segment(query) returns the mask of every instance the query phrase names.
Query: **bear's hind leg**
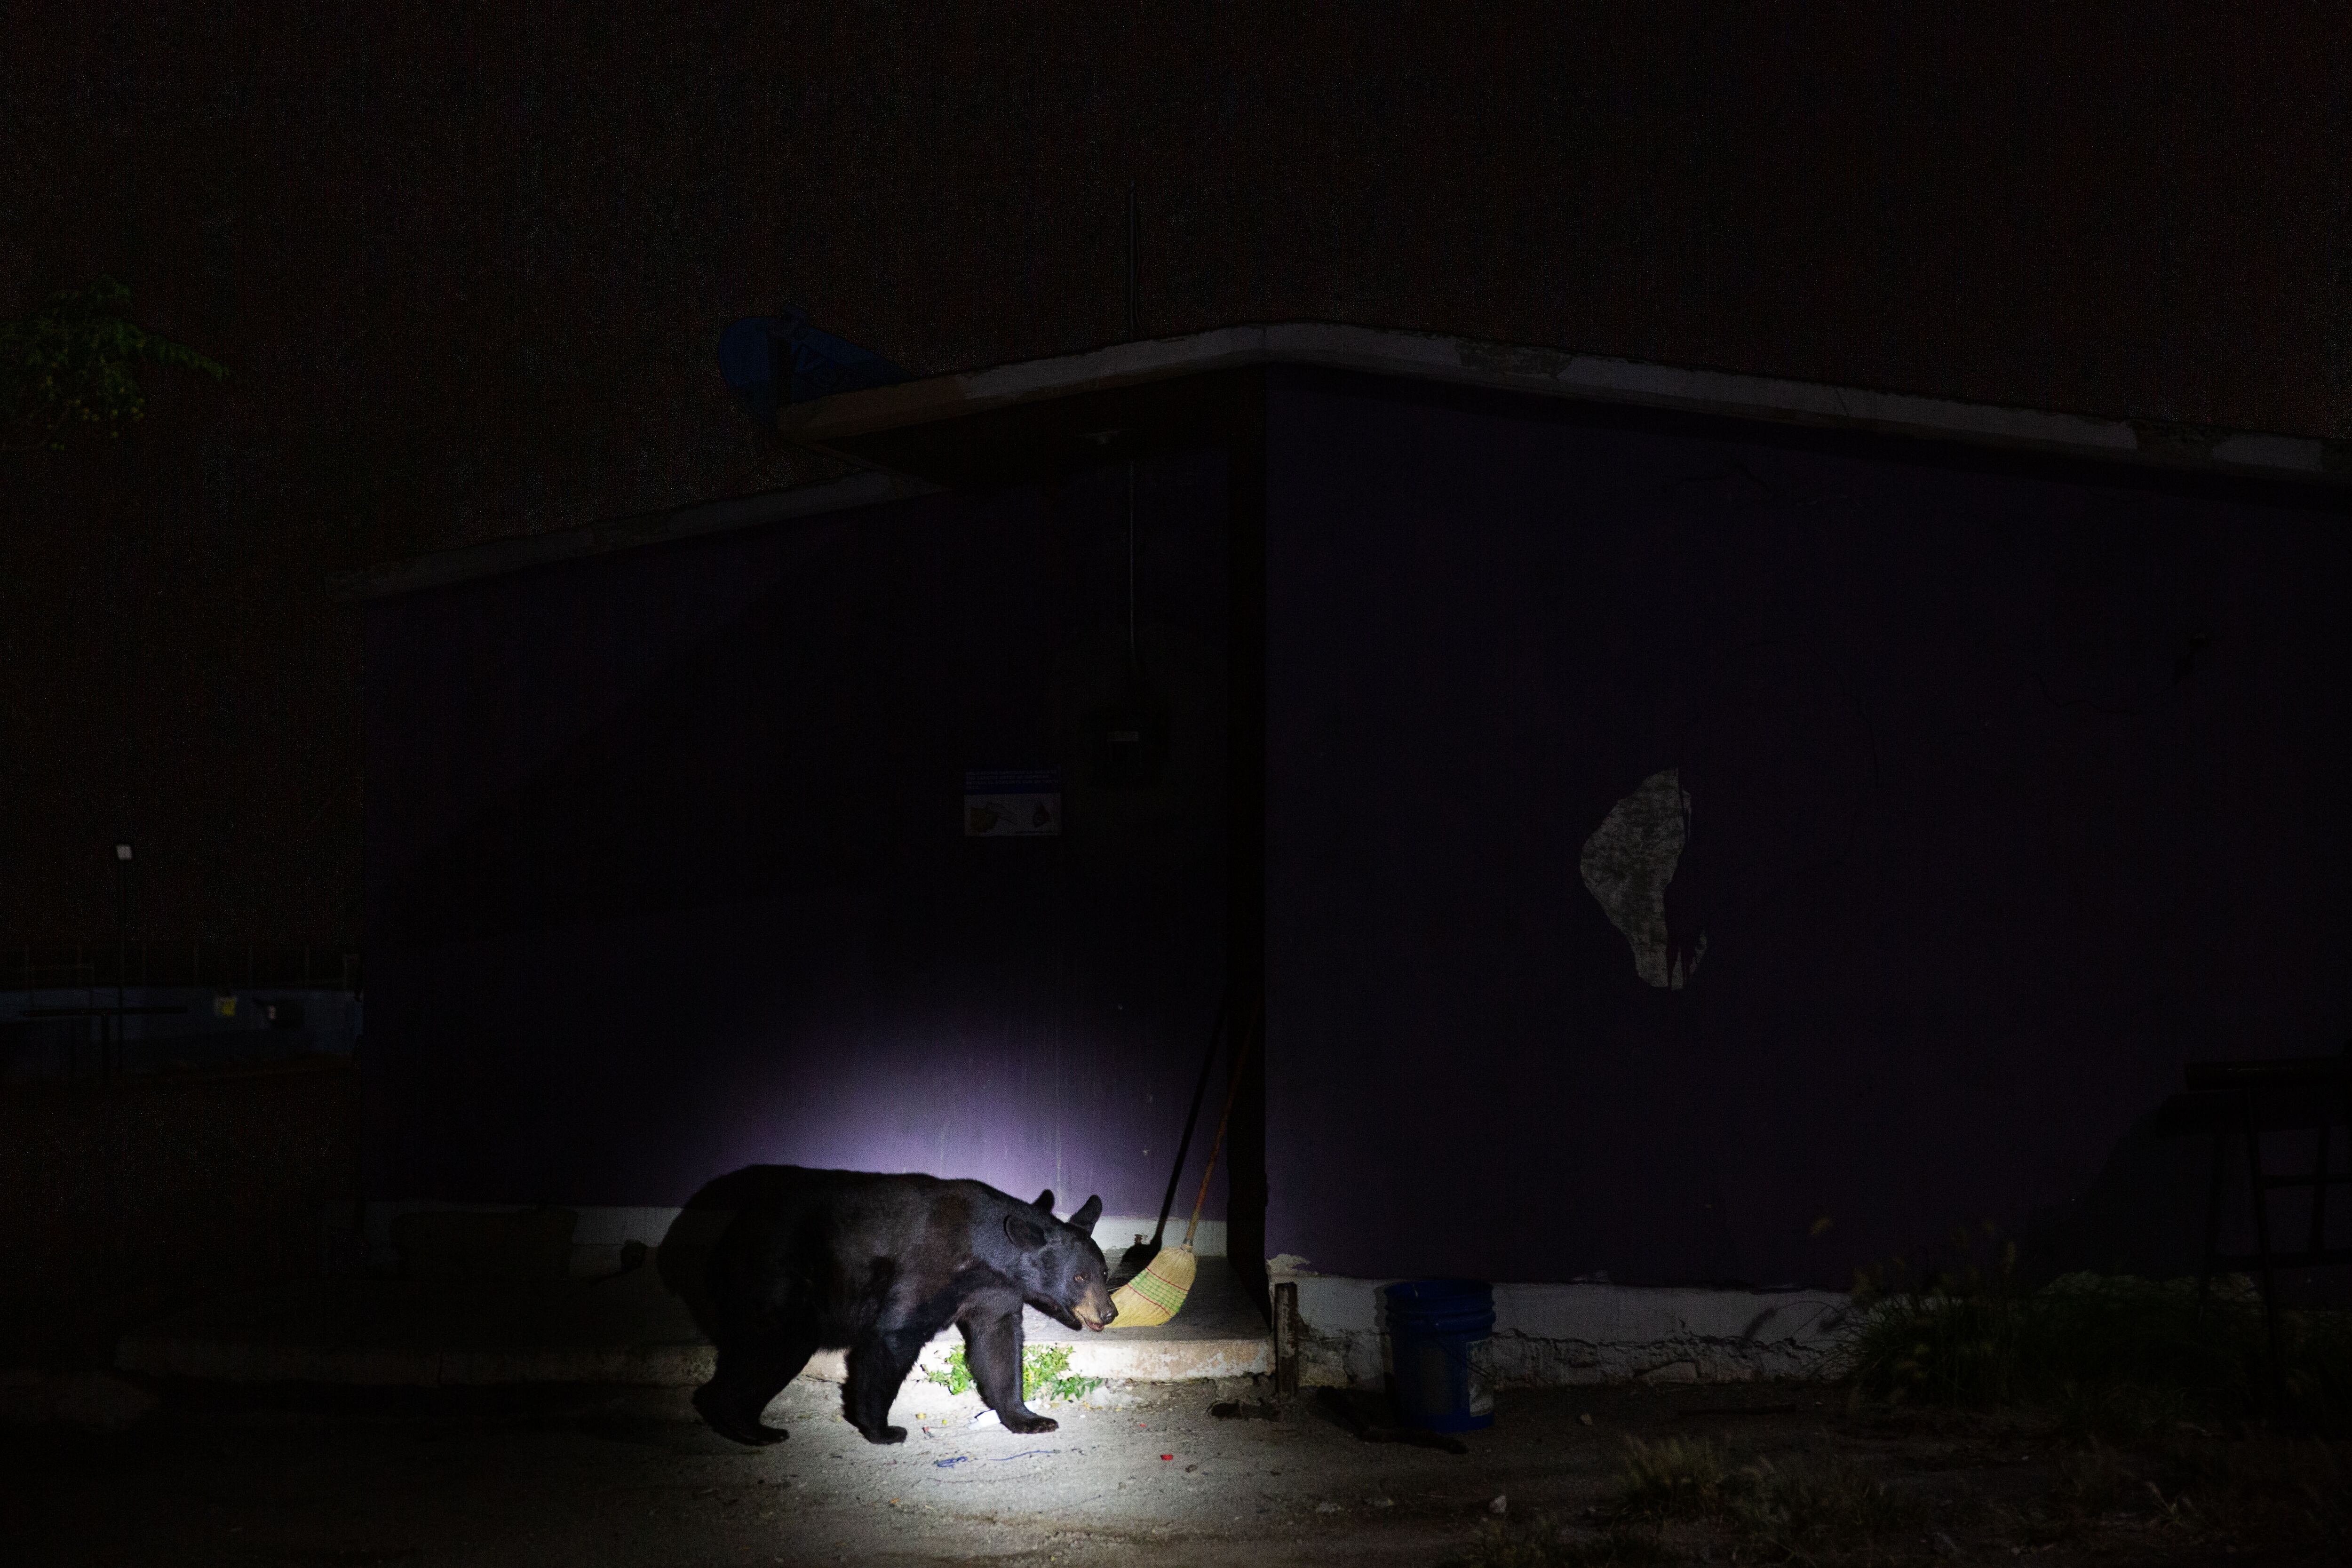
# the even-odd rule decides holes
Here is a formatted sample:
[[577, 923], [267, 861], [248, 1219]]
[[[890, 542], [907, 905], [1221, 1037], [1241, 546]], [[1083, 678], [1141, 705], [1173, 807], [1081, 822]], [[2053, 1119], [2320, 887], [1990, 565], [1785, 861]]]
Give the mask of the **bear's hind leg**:
[[722, 1436], [751, 1447], [785, 1441], [789, 1432], [765, 1425], [760, 1417], [766, 1406], [803, 1368], [817, 1346], [814, 1333], [791, 1337], [759, 1338], [732, 1343], [719, 1349], [714, 1377], [696, 1391], [692, 1403], [709, 1426]]
[[968, 1364], [983, 1398], [1007, 1429], [1023, 1434], [1056, 1431], [1059, 1423], [1029, 1410], [1023, 1396], [1022, 1354], [1024, 1342], [1018, 1306], [1008, 1312], [963, 1323]]
[[906, 1428], [887, 1424], [888, 1411], [920, 1351], [923, 1340], [889, 1335], [878, 1330], [866, 1332], [851, 1346], [846, 1356], [847, 1373], [844, 1399], [845, 1417], [873, 1444], [895, 1444], [907, 1439]]

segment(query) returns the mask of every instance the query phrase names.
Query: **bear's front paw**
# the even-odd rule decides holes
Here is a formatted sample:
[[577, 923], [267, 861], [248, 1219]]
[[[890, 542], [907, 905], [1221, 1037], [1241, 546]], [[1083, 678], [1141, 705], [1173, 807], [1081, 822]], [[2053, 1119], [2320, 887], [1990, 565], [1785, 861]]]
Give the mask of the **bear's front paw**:
[[891, 1445], [904, 1442], [908, 1436], [908, 1429], [898, 1426], [887, 1426], [877, 1428], [864, 1429], [862, 1434], [869, 1443], [879, 1445]]
[[1008, 1429], [1021, 1434], [1040, 1434], [1058, 1430], [1058, 1422], [1052, 1418], [1024, 1412], [1019, 1415], [1000, 1416], [1003, 1426]]

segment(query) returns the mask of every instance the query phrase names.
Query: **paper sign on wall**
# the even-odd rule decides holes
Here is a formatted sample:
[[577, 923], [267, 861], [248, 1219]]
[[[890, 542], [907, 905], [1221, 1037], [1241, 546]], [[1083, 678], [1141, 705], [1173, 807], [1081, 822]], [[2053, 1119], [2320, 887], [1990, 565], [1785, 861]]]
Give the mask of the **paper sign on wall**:
[[964, 784], [964, 830], [967, 837], [1059, 836], [1063, 809], [1060, 776], [1057, 771], [967, 771]]

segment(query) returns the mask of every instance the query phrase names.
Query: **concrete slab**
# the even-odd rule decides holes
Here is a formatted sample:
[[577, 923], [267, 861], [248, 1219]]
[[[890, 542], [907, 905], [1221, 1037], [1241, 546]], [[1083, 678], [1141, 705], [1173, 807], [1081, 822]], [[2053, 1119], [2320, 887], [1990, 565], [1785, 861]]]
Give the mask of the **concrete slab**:
[[[430, 1387], [523, 1384], [588, 1384], [692, 1386], [709, 1378], [715, 1353], [651, 1267], [603, 1280], [479, 1284], [357, 1278], [302, 1280], [199, 1306], [123, 1337], [116, 1363], [123, 1371], [211, 1381]], [[1223, 1259], [1203, 1258], [1192, 1299], [1175, 1320], [1158, 1327], [1080, 1335], [1033, 1311], [1024, 1314], [1029, 1342], [1068, 1345], [1074, 1373], [1118, 1382], [1157, 1382], [1248, 1375], [1273, 1370], [1272, 1342], [1257, 1312]], [[814, 1360], [803, 1377], [837, 1383], [845, 1374], [839, 1352]], [[939, 1367], [961, 1342], [952, 1331], [926, 1348], [919, 1366]]]

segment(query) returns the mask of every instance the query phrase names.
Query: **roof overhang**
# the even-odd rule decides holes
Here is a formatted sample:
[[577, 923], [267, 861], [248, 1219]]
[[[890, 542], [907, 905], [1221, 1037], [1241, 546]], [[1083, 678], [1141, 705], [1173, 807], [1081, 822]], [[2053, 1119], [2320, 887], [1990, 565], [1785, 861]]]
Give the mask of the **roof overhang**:
[[784, 407], [778, 428], [796, 443], [845, 457], [870, 470], [847, 479], [509, 539], [385, 564], [335, 580], [339, 597], [374, 599], [577, 557], [903, 500], [944, 487], [1020, 479], [1076, 460], [1110, 460], [1145, 449], [1235, 434], [1255, 405], [1234, 392], [1253, 386], [1265, 366], [1307, 366], [1618, 406], [1855, 432], [2326, 488], [2339, 495], [2352, 486], [2352, 442], [2140, 419], [2101, 417], [1635, 361], [1461, 337], [1316, 321], [1230, 327], [908, 382]]
[[1138, 390], [1183, 378], [1274, 365], [1312, 366], [1591, 402], [2273, 478], [2340, 480], [2352, 471], [2352, 454], [2344, 444], [2304, 437], [2037, 410], [1643, 362], [1458, 337], [1316, 321], [1225, 328], [935, 377], [839, 395], [780, 410], [779, 429], [795, 442], [888, 468], [896, 432], [1048, 403]]

